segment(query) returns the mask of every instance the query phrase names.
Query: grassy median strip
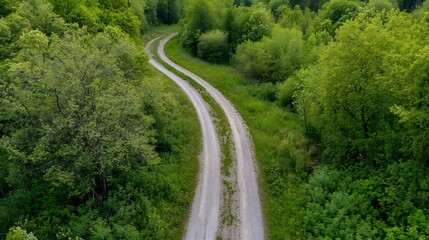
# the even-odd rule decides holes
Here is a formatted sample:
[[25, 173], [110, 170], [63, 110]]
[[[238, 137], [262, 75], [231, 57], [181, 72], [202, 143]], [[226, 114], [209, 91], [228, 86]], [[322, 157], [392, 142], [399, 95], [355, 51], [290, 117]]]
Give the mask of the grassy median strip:
[[[259, 99], [251, 94], [254, 87], [248, 83], [245, 78], [232, 67], [224, 65], [210, 64], [191, 56], [180, 46], [177, 36], [167, 43], [165, 52], [173, 61], [203, 78], [219, 90], [232, 102], [248, 125], [254, 144], [258, 165], [261, 170], [259, 174], [263, 206], [270, 239], [289, 239], [301, 236], [301, 227], [298, 220], [301, 216], [299, 209], [304, 200], [301, 188], [300, 178], [289, 172], [288, 175], [277, 170], [283, 166], [278, 166], [279, 158], [283, 158], [282, 153], [282, 146], [284, 142], [303, 138], [303, 127], [296, 114], [282, 109], [275, 104]], [[287, 165], [287, 158], [282, 161]]]

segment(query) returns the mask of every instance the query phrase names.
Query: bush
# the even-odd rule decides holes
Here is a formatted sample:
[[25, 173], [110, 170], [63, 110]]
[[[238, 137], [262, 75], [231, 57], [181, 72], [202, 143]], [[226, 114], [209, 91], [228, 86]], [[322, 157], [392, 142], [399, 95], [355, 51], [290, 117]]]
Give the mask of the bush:
[[247, 77], [256, 79], [260, 82], [277, 82], [282, 81], [290, 76], [306, 62], [303, 36], [301, 31], [296, 29], [286, 29], [276, 28], [273, 33], [273, 36], [269, 38], [267, 37], [259, 42], [252, 42], [248, 41], [238, 46], [236, 53], [234, 56], [234, 62], [237, 68], [244, 73]]
[[246, 77], [258, 80], [260, 82], [269, 82], [271, 77], [272, 68], [272, 64], [273, 60], [271, 55], [266, 51], [262, 42], [256, 42], [256, 43], [248, 41], [238, 46], [236, 54], [233, 57], [234, 64]]
[[278, 91], [278, 89], [276, 85], [271, 83], [263, 83], [255, 87], [252, 89], [252, 95], [262, 100], [273, 102], [276, 100], [276, 96]]
[[288, 132], [284, 139], [279, 143], [277, 151], [278, 151], [277, 160], [278, 158], [278, 165], [284, 173], [297, 172], [307, 169], [313, 164], [310, 157], [310, 153], [307, 149], [308, 147], [308, 140], [304, 137], [297, 131], [293, 130]]
[[270, 11], [262, 7], [258, 7], [253, 9], [249, 16], [249, 17], [242, 27], [242, 31], [241, 42], [249, 41], [256, 42], [261, 40], [265, 36], [270, 36], [271, 32], [274, 25], [274, 20], [272, 15]]
[[12, 227], [7, 235], [6, 240], [37, 240], [37, 238], [32, 234], [34, 233], [27, 233], [27, 231], [18, 227]]
[[186, 25], [183, 31], [180, 35], [180, 40], [183, 47], [188, 50], [193, 54], [196, 54], [197, 52], [197, 45], [200, 34], [200, 31], [198, 31], [190, 30]]
[[227, 62], [229, 54], [228, 53], [229, 51], [227, 39], [227, 35], [225, 32], [218, 30], [213, 30], [208, 32], [201, 35], [198, 40], [197, 51], [197, 56], [202, 59], [212, 62], [218, 63], [223, 62]]
[[287, 80], [283, 82], [278, 85], [277, 100], [280, 105], [280, 106], [285, 107], [292, 106], [292, 104], [294, 100], [293, 96], [298, 85], [298, 83], [299, 79], [295, 76], [288, 78]]

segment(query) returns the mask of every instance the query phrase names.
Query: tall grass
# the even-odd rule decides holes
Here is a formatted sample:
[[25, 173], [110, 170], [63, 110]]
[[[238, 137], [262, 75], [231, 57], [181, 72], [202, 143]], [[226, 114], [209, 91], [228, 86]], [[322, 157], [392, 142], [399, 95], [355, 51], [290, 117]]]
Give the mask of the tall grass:
[[234, 105], [242, 116], [249, 128], [254, 144], [259, 170], [259, 180], [261, 188], [262, 202], [270, 239], [302, 239], [307, 238], [302, 233], [300, 208], [305, 200], [301, 186], [303, 181], [294, 172], [299, 168], [307, 166], [305, 152], [306, 144], [303, 125], [296, 114], [281, 108], [277, 104], [259, 99], [253, 96], [252, 92], [254, 87], [235, 69], [226, 65], [210, 64], [193, 57], [181, 47], [177, 37], [171, 40], [166, 46], [166, 54], [175, 62], [200, 76], [222, 92]]

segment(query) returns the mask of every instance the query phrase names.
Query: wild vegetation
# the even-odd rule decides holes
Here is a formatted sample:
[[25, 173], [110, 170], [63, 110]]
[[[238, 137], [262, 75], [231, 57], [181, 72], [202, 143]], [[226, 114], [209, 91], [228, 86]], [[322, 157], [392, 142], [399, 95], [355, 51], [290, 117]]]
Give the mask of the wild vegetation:
[[180, 40], [173, 40], [168, 46], [169, 55], [177, 62], [208, 80], [232, 101], [248, 123], [255, 145], [260, 170], [262, 192], [269, 237], [275, 239], [429, 239], [429, 179], [427, 175], [429, 156], [429, 2], [418, 0], [303, 0], [126, 0], [0, 0], [0, 176], [0, 238], [13, 239], [178, 239], [182, 237], [185, 218], [196, 182], [199, 133], [197, 120], [191, 106], [171, 83], [150, 69], [140, 38], [148, 39], [153, 26], [181, 22]]
[[192, 107], [183, 94], [166, 79], [155, 73], [150, 67], [139, 38], [150, 26], [177, 21], [180, 11], [174, 10], [179, 1], [94, 1], [76, 0], [65, 1], [28, 0], [24, 1], [1, 1], [0, 42], [0, 239], [179, 239], [183, 234], [184, 222], [193, 194], [198, 167], [199, 135], [198, 122]]
[[[428, 220], [429, 179], [426, 175], [429, 159], [428, 150], [429, 128], [428, 39], [429, 27], [428, 2], [412, 1], [304, 1], [253, 1], [251, 6], [238, 2], [194, 0], [186, 5], [180, 42], [185, 49], [203, 60], [231, 65], [237, 70], [221, 65], [210, 65], [194, 60], [178, 48], [170, 50], [170, 54], [176, 61], [209, 80], [231, 98], [250, 126], [260, 164], [269, 237], [275, 239], [424, 239], [429, 237]], [[219, 45], [228, 45], [229, 62], [213, 56], [226, 55], [227, 50]], [[260, 141], [263, 129], [278, 129]], [[239, 71], [247, 79], [237, 81], [231, 72]], [[284, 114], [274, 115], [273, 110], [281, 107]], [[261, 125], [262, 119], [278, 126]], [[224, 76], [221, 72], [230, 72]]]

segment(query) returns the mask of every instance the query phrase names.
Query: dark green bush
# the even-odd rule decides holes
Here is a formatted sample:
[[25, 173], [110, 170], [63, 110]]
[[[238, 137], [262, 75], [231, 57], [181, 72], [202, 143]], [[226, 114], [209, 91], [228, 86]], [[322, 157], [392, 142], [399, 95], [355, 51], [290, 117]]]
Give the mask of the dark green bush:
[[228, 61], [229, 52], [228, 54], [229, 50], [227, 39], [227, 35], [225, 32], [218, 30], [213, 30], [208, 32], [201, 35], [198, 40], [197, 51], [197, 56], [202, 59], [211, 62], [219, 63]]
[[262, 100], [273, 102], [276, 100], [276, 96], [278, 93], [278, 89], [277, 85], [274, 84], [269, 82], [270, 83], [263, 83], [259, 85], [254, 87], [252, 90], [252, 94]]
[[297, 87], [298, 87], [298, 77], [294, 76], [287, 79], [287, 80], [283, 82], [278, 85], [277, 100], [280, 105], [280, 106], [285, 107], [292, 106], [294, 100], [293, 96]]

